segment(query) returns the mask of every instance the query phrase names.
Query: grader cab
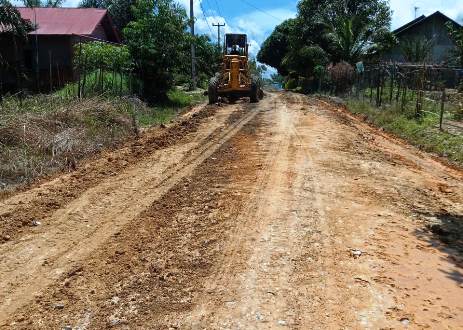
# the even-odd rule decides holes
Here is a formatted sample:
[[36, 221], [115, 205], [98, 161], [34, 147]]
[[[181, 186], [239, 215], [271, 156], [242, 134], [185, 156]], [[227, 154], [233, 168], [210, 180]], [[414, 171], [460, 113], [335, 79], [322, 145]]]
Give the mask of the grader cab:
[[252, 104], [260, 101], [263, 97], [263, 92], [261, 89], [261, 83], [259, 78], [252, 75], [249, 68], [249, 59], [247, 37], [245, 34], [226, 34], [224, 48], [223, 61], [221, 69], [210, 81], [208, 90], [209, 102], [211, 104], [218, 102], [219, 98], [225, 98], [231, 103], [235, 102], [238, 98], [249, 97]]

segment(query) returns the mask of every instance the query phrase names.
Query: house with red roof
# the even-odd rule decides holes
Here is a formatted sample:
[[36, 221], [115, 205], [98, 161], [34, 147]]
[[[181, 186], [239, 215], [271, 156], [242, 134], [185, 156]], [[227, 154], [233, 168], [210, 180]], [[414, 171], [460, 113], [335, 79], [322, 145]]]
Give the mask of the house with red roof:
[[16, 69], [20, 64], [24, 79], [21, 83], [25, 87], [36, 88], [36, 77], [38, 71], [40, 90], [45, 91], [52, 87], [57, 88], [76, 78], [76, 71], [73, 67], [74, 47], [77, 43], [95, 40], [120, 44], [121, 40], [119, 33], [115, 27], [106, 9], [86, 8], [17, 8], [22, 18], [30, 21], [35, 29], [29, 33], [27, 42], [21, 42], [15, 50], [10, 35], [4, 35], [0, 30], [0, 54], [3, 61], [10, 65], [3, 65], [0, 79], [3, 89], [14, 89], [19, 84]]

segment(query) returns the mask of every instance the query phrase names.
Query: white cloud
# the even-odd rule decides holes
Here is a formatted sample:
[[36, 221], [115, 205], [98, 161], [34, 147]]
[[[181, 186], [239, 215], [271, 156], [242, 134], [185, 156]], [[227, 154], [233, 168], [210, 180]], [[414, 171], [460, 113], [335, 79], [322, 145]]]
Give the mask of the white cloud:
[[[201, 3], [204, 0], [194, 0], [194, 6], [196, 21], [196, 26], [197, 33], [209, 35], [213, 41], [217, 41], [217, 28], [212, 27], [212, 23], [226, 23], [224, 30], [222, 27], [222, 33], [244, 33], [248, 35], [248, 42], [250, 45], [250, 52], [252, 56], [256, 56], [260, 48], [261, 44], [269, 34], [273, 31], [274, 27], [286, 19], [295, 17], [296, 12], [285, 9], [279, 8], [268, 10], [265, 13], [258, 11], [247, 12], [240, 16], [228, 19], [219, 15], [214, 11], [208, 11], [203, 14]], [[189, 14], [189, 0], [178, 0], [178, 2], [184, 6]]]

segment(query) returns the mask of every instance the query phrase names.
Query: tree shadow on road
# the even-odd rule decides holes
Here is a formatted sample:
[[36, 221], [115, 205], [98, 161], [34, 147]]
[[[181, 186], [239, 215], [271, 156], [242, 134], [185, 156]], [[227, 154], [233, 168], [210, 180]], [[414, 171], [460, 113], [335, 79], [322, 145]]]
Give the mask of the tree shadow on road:
[[421, 229], [415, 232], [418, 238], [428, 243], [443, 252], [447, 255], [446, 259], [458, 268], [451, 271], [440, 270], [446, 274], [446, 276], [460, 284], [463, 284], [463, 214], [454, 214], [444, 211], [436, 213], [419, 213], [420, 217], [425, 220], [424, 227]]

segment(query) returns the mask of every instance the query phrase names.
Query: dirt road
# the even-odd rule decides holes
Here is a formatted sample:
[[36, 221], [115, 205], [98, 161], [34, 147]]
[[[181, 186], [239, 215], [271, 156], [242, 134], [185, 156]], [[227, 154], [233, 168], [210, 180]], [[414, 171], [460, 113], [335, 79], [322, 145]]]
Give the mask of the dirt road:
[[58, 176], [0, 201], [0, 327], [7, 329], [98, 329], [108, 328], [137, 329], [317, 329], [364, 328], [463, 329], [463, 174], [367, 125], [338, 106], [319, 100], [289, 93], [269, 93], [261, 103], [198, 107], [167, 128], [147, 131], [139, 140], [80, 165], [76, 172]]

